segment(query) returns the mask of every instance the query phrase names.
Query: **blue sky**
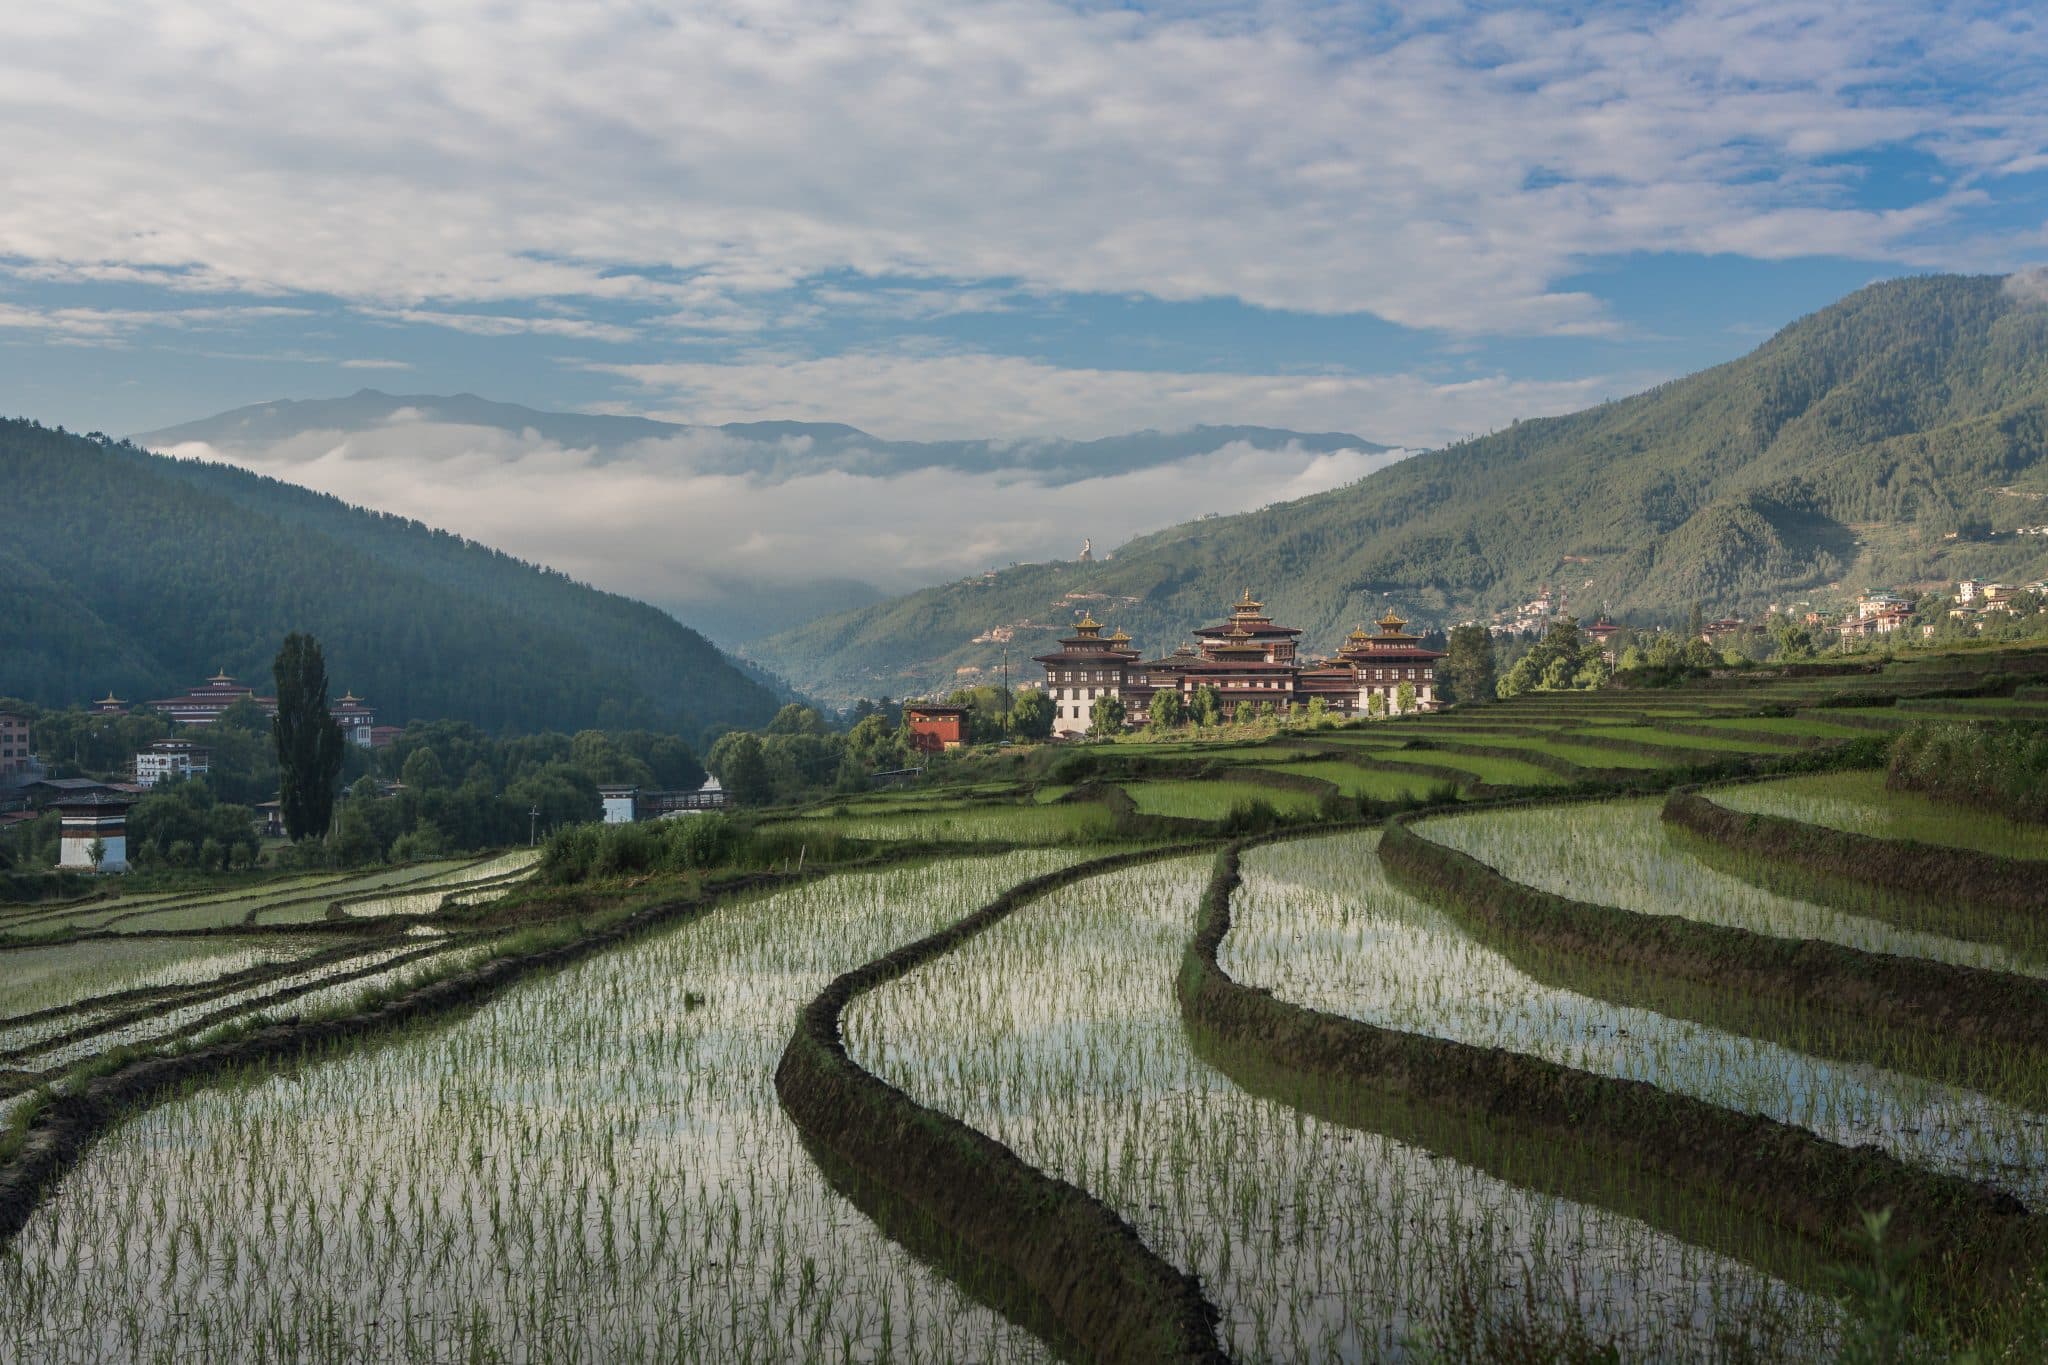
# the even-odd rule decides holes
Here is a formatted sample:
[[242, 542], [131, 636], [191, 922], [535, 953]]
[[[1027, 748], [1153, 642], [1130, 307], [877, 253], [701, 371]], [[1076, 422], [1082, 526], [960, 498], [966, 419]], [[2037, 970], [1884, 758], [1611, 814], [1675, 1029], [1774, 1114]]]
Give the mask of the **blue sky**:
[[651, 7], [460, 0], [414, 4], [81, 1], [11, 16], [0, 60], [0, 136], [9, 168], [0, 206], [0, 409], [85, 429], [133, 432], [272, 397], [465, 390], [540, 407], [648, 413], [683, 420], [838, 419], [890, 437], [1076, 435], [1221, 421], [1336, 430], [1413, 447], [1614, 396], [1741, 354], [1784, 323], [1872, 280], [1917, 271], [2007, 272], [2048, 260], [2048, 34], [2032, 5], [1855, 4], [1061, 6], [1039, 0], [866, 0]]

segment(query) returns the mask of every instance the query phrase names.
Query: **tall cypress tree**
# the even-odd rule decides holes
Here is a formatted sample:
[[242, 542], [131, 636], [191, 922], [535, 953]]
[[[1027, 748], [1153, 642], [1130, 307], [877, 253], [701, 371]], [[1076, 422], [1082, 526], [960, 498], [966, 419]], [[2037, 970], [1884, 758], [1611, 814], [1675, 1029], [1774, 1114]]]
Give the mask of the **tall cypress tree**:
[[280, 800], [285, 827], [293, 841], [323, 835], [328, 827], [343, 759], [344, 736], [328, 709], [327, 679], [321, 646], [312, 635], [295, 632], [287, 637], [273, 664], [278, 710], [273, 725], [280, 775]]

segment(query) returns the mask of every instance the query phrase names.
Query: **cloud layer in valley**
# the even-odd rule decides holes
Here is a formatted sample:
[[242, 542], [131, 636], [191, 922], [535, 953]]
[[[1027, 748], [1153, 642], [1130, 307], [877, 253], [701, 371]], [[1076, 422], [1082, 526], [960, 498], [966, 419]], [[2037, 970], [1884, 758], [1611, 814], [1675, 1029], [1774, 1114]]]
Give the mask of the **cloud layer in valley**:
[[475, 426], [401, 421], [361, 433], [310, 432], [256, 451], [186, 443], [165, 453], [227, 462], [447, 528], [619, 591], [677, 607], [686, 619], [735, 580], [788, 585], [849, 577], [895, 591], [1017, 561], [1075, 554], [1086, 536], [1106, 551], [1133, 534], [1175, 521], [1307, 495], [1355, 480], [1406, 453], [1257, 448], [1234, 442], [1189, 458], [1106, 476], [1055, 477], [928, 467], [875, 476], [797, 460], [772, 482], [730, 468], [757, 448], [712, 432], [638, 443], [615, 452], [566, 447], [533, 435]]

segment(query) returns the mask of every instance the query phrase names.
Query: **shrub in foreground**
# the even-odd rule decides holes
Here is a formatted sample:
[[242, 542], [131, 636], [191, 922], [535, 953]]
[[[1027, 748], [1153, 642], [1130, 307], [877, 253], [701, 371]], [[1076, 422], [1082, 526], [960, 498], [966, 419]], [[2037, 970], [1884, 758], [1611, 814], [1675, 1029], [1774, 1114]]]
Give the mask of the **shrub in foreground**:
[[2018, 724], [1984, 725], [1950, 721], [1919, 724], [1899, 735], [1893, 746], [1885, 783], [1889, 789], [1914, 791], [1945, 800], [1996, 811], [2016, 819], [2048, 823], [2048, 727]]

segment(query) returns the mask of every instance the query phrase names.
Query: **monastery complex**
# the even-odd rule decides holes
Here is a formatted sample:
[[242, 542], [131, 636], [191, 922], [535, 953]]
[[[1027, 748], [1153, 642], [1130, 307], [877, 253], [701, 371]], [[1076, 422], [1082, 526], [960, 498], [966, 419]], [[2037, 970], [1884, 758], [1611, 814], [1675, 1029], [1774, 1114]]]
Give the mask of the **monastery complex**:
[[1164, 658], [1146, 661], [1122, 631], [1104, 637], [1101, 624], [1086, 616], [1056, 652], [1034, 657], [1046, 670], [1046, 690], [1054, 704], [1054, 735], [1076, 736], [1090, 731], [1092, 703], [1105, 695], [1122, 700], [1127, 726], [1147, 724], [1153, 697], [1172, 690], [1188, 701], [1201, 686], [1213, 689], [1224, 715], [1233, 715], [1239, 705], [1272, 703], [1276, 713], [1321, 698], [1332, 716], [1367, 715], [1372, 695], [1383, 696], [1388, 714], [1397, 711], [1402, 685], [1412, 688], [1414, 711], [1436, 710], [1435, 669], [1442, 652], [1421, 647], [1418, 637], [1405, 632], [1406, 621], [1391, 611], [1379, 621], [1376, 635], [1355, 629], [1335, 658], [1304, 661], [1298, 657], [1299, 629], [1274, 623], [1247, 589], [1225, 622], [1196, 630], [1196, 640]]

